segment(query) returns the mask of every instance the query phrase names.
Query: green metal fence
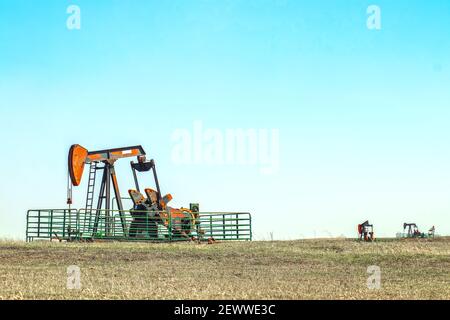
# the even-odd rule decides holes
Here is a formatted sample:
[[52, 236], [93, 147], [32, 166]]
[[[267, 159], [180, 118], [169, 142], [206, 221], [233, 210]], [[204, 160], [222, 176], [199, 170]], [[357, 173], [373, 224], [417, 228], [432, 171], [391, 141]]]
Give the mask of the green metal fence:
[[26, 240], [30, 241], [34, 239], [48, 239], [62, 237], [60, 238], [69, 239], [77, 236], [76, 231], [78, 228], [78, 211], [74, 209], [45, 209], [41, 210], [30, 210], [27, 212], [26, 235]]
[[150, 212], [146, 211], [126, 210], [45, 209], [40, 210], [31, 210], [27, 211], [26, 232], [26, 241], [32, 241], [38, 239], [54, 239], [71, 241], [94, 240], [147, 241], [161, 242], [168, 241], [183, 241], [195, 239], [201, 241], [210, 239], [221, 240], [252, 241], [252, 222], [250, 213], [223, 212], [219, 213], [204, 213], [192, 214], [188, 212], [180, 213], [173, 213], [169, 211]]

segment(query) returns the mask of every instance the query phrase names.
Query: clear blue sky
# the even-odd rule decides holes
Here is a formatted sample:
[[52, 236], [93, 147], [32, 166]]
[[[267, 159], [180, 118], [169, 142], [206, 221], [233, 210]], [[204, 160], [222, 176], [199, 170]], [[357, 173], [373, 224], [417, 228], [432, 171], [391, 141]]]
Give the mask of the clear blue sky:
[[[450, 2], [446, 0], [396, 1], [329, 0], [313, 1], [273, 0], [94, 1], [2, 0], [0, 4], [0, 237], [24, 238], [26, 209], [65, 206], [66, 159], [69, 146], [75, 142], [93, 149], [140, 144], [156, 159], [163, 189], [174, 195], [174, 204], [180, 206], [198, 201], [206, 211], [250, 211], [253, 215], [256, 238], [267, 238], [270, 231], [278, 239], [335, 235], [355, 236], [356, 224], [368, 219], [374, 224], [377, 236], [392, 236], [401, 229], [403, 222], [415, 222], [425, 231], [434, 224], [438, 234], [450, 234]], [[276, 174], [262, 175], [257, 168], [234, 165], [175, 165], [171, 159], [172, 133], [178, 128], [191, 128], [195, 119], [212, 128], [274, 128], [280, 131], [280, 169]], [[382, 29], [377, 31], [366, 28], [366, 9], [371, 3], [381, 7]], [[66, 9], [72, 3], [81, 8], [81, 30], [68, 30]], [[132, 185], [127, 161], [121, 164], [119, 181], [124, 193]], [[85, 191], [75, 190], [76, 203], [82, 203]]]

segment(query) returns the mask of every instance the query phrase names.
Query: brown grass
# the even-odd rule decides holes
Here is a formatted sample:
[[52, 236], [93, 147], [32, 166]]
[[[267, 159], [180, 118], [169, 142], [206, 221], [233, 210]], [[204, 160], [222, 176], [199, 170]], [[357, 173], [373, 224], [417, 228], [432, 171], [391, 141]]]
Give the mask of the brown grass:
[[[432, 240], [403, 240], [379, 241], [375, 243], [361, 243], [353, 240], [333, 239], [269, 242], [218, 243], [212, 245], [188, 243], [166, 244], [132, 243], [59, 243], [41, 242], [27, 243], [0, 241], [0, 299], [450, 299], [450, 237]], [[78, 265], [81, 269], [82, 290], [68, 290], [66, 268], [70, 265]], [[381, 267], [382, 289], [372, 290], [367, 288], [367, 268], [370, 264]]]

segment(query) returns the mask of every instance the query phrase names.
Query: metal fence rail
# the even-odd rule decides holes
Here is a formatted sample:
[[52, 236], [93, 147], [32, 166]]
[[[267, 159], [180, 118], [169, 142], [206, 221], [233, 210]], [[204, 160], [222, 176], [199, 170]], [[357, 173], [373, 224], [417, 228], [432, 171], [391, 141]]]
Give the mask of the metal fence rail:
[[77, 222], [78, 217], [77, 210], [73, 209], [44, 209], [40, 210], [30, 210], [27, 212], [26, 231], [26, 240], [31, 241], [35, 239], [45, 239], [60, 238], [68, 239], [74, 236], [76, 236]]
[[209, 238], [210, 237], [223, 240], [251, 240], [252, 235], [251, 222], [251, 217], [250, 213], [208, 213], [200, 215], [199, 220], [200, 229], [205, 232], [204, 236]]
[[223, 212], [219, 213], [212, 213], [208, 212], [195, 214], [187, 212], [173, 214], [169, 211], [149, 212], [145, 211], [125, 210], [43, 209], [41, 210], [31, 210], [27, 211], [26, 234], [26, 240], [31, 241], [38, 239], [54, 239], [71, 241], [78, 240], [97, 240], [142, 241], [149, 241], [162, 242], [166, 241], [207, 240], [211, 238], [217, 240], [252, 241], [252, 222], [250, 213]]

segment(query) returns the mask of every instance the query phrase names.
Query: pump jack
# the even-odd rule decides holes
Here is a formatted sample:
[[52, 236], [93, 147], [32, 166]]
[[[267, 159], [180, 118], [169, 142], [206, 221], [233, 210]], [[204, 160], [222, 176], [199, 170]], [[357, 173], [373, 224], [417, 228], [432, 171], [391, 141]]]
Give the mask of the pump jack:
[[[140, 145], [94, 151], [90, 151], [75, 143], [69, 148], [68, 161], [67, 200], [68, 208], [60, 209], [28, 209], [26, 215], [26, 240], [44, 239], [64, 241], [142, 241], [165, 242], [198, 240], [200, 242], [207, 239], [209, 244], [219, 240], [252, 241], [251, 213], [247, 212], [199, 212], [199, 203], [191, 203], [189, 208], [174, 208], [167, 206], [172, 198], [171, 194], [164, 195], [161, 191], [154, 159], [146, 161], [146, 153]], [[130, 161], [136, 189], [128, 189], [129, 198], [122, 198], [118, 182], [115, 165], [117, 160], [136, 156], [137, 162]], [[87, 186], [84, 206], [80, 208], [72, 208], [73, 202], [72, 192], [74, 187], [80, 186], [85, 169], [89, 171], [88, 180], [83, 183]], [[151, 172], [153, 177], [152, 188], [141, 188], [138, 181], [138, 174]], [[130, 199], [133, 203], [132, 208], [124, 208], [123, 200]], [[97, 174], [100, 170], [102, 180], [98, 186]]]
[[404, 223], [403, 226], [404, 232], [407, 231], [406, 236], [409, 238], [424, 238], [425, 236], [425, 234], [419, 231], [419, 229], [416, 223]]
[[362, 240], [362, 239], [367, 242], [372, 242], [374, 239], [373, 225], [371, 223], [370, 225], [368, 220], [359, 225], [358, 223], [358, 229], [359, 239]]
[[[157, 225], [159, 224], [168, 227], [169, 223], [169, 211], [172, 219], [172, 232], [184, 238], [188, 238], [191, 231], [195, 230], [198, 236], [203, 234], [198, 225], [199, 211], [199, 205], [191, 203], [189, 209], [185, 208], [178, 209], [167, 206], [168, 202], [172, 201], [172, 194], [166, 194], [162, 198], [154, 160], [146, 161], [145, 156], [137, 156], [138, 163], [131, 161], [131, 165], [136, 189], [131, 189], [128, 191], [134, 205], [132, 212], [134, 220], [130, 228], [130, 236], [135, 237], [140, 228], [144, 223], [144, 213], [151, 216], [150, 222], [147, 218], [147, 224], [150, 223], [150, 228], [146, 226], [146, 230], [152, 232], [152, 236], [157, 236]], [[147, 172], [152, 171], [156, 189], [147, 188], [144, 190], [147, 198], [142, 195], [137, 176], [137, 172]]]
[[[78, 186], [81, 182], [85, 164], [90, 164], [88, 187], [86, 197], [86, 204], [85, 206], [86, 214], [92, 215], [92, 211], [96, 178], [96, 171], [103, 170], [102, 178], [97, 203], [97, 207], [93, 229], [94, 235], [97, 231], [99, 220], [100, 212], [105, 202], [105, 217], [106, 218], [105, 231], [108, 235], [110, 231], [110, 219], [111, 189], [111, 181], [113, 187], [115, 198], [119, 212], [122, 228], [125, 235], [127, 234], [126, 222], [123, 212], [123, 206], [114, 166], [115, 162], [119, 159], [129, 157], [146, 155], [141, 145], [137, 146], [109, 149], [90, 152], [82, 146], [76, 144], [71, 146], [69, 153], [68, 164], [70, 180], [73, 186]], [[68, 197], [68, 204], [72, 204], [72, 197], [71, 186], [69, 186]]]
[[[190, 209], [184, 208], [177, 209], [166, 206], [172, 198], [171, 193], [162, 197], [154, 160], [146, 161], [146, 154], [141, 145], [135, 146], [94, 151], [89, 152], [86, 148], [76, 144], [71, 146], [69, 153], [68, 164], [70, 181], [69, 183], [67, 204], [72, 205], [72, 186], [79, 186], [83, 175], [84, 165], [89, 164], [89, 177], [85, 209], [86, 214], [90, 216], [95, 212], [95, 217], [92, 230], [93, 236], [97, 233], [101, 211], [105, 211], [105, 232], [108, 237], [111, 232], [112, 217], [110, 208], [111, 200], [111, 183], [114, 192], [114, 196], [118, 209], [124, 236], [136, 237], [138, 233], [146, 221], [146, 231], [157, 232], [157, 223], [168, 227], [170, 219], [171, 225], [171, 231], [187, 239], [195, 228], [198, 235], [201, 231], [198, 227], [198, 216], [199, 208], [198, 204], [191, 204]], [[119, 159], [137, 156], [138, 163], [130, 162], [133, 174], [136, 190], [130, 189], [128, 192], [134, 205], [131, 213], [133, 220], [128, 230], [121, 195], [114, 166], [115, 162]], [[136, 172], [146, 172], [152, 171], [156, 187], [156, 191], [150, 188], [145, 189], [146, 198], [141, 194]], [[97, 200], [97, 210], [93, 210], [96, 176], [97, 170], [103, 170], [102, 178]], [[148, 223], [152, 225], [149, 229]]]

